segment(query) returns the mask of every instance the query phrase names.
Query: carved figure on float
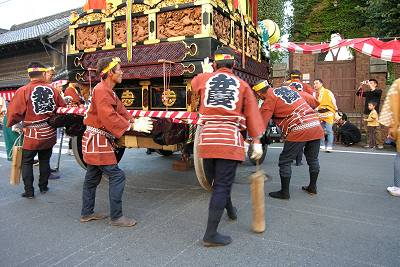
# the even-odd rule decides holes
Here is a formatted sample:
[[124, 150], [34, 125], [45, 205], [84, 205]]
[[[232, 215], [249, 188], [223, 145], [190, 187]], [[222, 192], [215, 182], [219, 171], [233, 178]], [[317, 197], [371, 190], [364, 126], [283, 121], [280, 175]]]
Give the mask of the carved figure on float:
[[[342, 47], [340, 48], [336, 48], [329, 51], [325, 57], [325, 61], [332, 61], [353, 60], [353, 55], [348, 47]], [[339, 33], [335, 33], [331, 35], [331, 40], [329, 46], [332, 47], [337, 45], [343, 40], [340, 34]]]

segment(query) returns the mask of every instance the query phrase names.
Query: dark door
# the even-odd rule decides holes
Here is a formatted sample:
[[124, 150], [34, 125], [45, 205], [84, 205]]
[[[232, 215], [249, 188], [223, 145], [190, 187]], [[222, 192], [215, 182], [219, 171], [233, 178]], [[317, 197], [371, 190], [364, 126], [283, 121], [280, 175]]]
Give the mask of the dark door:
[[355, 112], [355, 84], [356, 80], [355, 67], [355, 60], [349, 61], [335, 61], [327, 62], [317, 61], [315, 71], [315, 78], [321, 78], [324, 82], [324, 87], [331, 90], [335, 96], [337, 103], [338, 109], [345, 112]]

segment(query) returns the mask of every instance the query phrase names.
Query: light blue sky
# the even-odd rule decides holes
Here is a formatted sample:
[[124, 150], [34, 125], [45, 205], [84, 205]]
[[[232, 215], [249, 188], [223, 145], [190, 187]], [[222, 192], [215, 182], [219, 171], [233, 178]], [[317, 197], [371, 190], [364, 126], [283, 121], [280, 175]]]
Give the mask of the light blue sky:
[[51, 15], [74, 8], [81, 7], [85, 4], [86, 0], [8, 0], [0, 0], [0, 28], [5, 29], [9, 29], [13, 25], [22, 23], [43, 17]]

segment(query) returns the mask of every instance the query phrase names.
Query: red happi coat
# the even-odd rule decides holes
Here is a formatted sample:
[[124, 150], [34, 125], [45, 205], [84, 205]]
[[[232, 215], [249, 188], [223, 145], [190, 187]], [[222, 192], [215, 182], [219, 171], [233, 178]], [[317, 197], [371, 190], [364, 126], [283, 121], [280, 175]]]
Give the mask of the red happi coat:
[[293, 88], [285, 86], [277, 88], [270, 88], [267, 92], [264, 103], [261, 108], [262, 115], [265, 121], [268, 121], [272, 118], [279, 128], [280, 127], [286, 140], [294, 142], [304, 142], [323, 138], [324, 133], [319, 121], [319, 117], [313, 109], [318, 105], [318, 101], [312, 96], [304, 92], [300, 92]]
[[128, 112], [113, 90], [103, 80], [94, 87], [92, 95], [91, 102], [84, 119], [84, 123], [87, 127], [82, 140], [82, 146], [83, 158], [87, 164], [99, 166], [102, 165], [113, 165], [118, 163], [114, 152], [112, 141], [103, 134], [97, 133], [88, 129], [91, 127], [104, 131], [116, 138], [120, 138], [130, 127], [130, 121], [132, 117]]
[[69, 85], [65, 91], [64, 93], [64, 97], [67, 96], [73, 97], [72, 98], [72, 100], [70, 106], [77, 107], [82, 104], [81, 99], [82, 99], [77, 90], [74, 86], [70, 85]]
[[197, 75], [191, 82], [194, 93], [200, 97], [200, 122], [203, 126], [200, 135], [200, 141], [198, 147], [199, 157], [204, 158], [218, 158], [242, 161], [245, 159], [244, 139], [240, 131], [247, 129], [249, 136], [254, 138], [262, 135], [265, 130], [265, 125], [258, 108], [257, 101], [251, 89], [248, 84], [233, 74], [231, 70], [226, 68], [222, 68], [212, 73], [205, 73]]
[[289, 81], [288, 81], [287, 85], [291, 87], [293, 87], [297, 89], [298, 91], [302, 91], [307, 93], [315, 97], [316, 97], [316, 92], [313, 88], [313, 87], [308, 84], [303, 82], [299, 79], [293, 79]]
[[56, 143], [56, 129], [47, 124], [47, 120], [54, 115], [58, 107], [65, 107], [66, 105], [64, 101], [56, 89], [55, 89], [45, 82], [41, 80], [34, 80], [17, 90], [7, 109], [7, 126], [10, 127], [19, 122], [23, 121], [24, 140], [23, 149], [30, 150], [44, 150], [53, 147]]

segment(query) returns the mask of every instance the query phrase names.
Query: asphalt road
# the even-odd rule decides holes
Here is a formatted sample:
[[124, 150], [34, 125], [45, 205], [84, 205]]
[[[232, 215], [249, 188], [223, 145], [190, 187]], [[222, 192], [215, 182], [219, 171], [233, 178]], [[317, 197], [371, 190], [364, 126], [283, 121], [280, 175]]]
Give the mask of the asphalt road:
[[[124, 214], [138, 220], [138, 225], [132, 228], [118, 228], [110, 226], [107, 220], [83, 224], [79, 222], [81, 203], [81, 194], [84, 172], [75, 162], [72, 156], [62, 155], [60, 180], [50, 181], [50, 191], [44, 195], [38, 193], [33, 201], [19, 197], [24, 188], [22, 184], [16, 187], [9, 185], [10, 163], [0, 157], [2, 176], [0, 180], [0, 266], [213, 266], [400, 266], [400, 240], [399, 236], [400, 208], [400, 198], [390, 197], [385, 188], [393, 184], [393, 152], [374, 154], [336, 152], [320, 154], [321, 171], [318, 183], [318, 196], [311, 197], [299, 189], [308, 182], [307, 166], [294, 167], [291, 185], [291, 197], [289, 201], [266, 198], [266, 213], [267, 231], [261, 235], [250, 232], [251, 210], [248, 177], [256, 168], [246, 161], [239, 167], [233, 191], [233, 202], [238, 208], [238, 222], [230, 222], [224, 214], [219, 230], [223, 233], [232, 235], [233, 243], [227, 247], [213, 248], [203, 248], [201, 241], [205, 228], [209, 195], [199, 187], [193, 171], [181, 172], [173, 171], [171, 165], [179, 156], [163, 157], [156, 154], [146, 155], [144, 149], [127, 151], [119, 166], [126, 171], [127, 181], [124, 197]], [[261, 167], [274, 179], [265, 184], [266, 193], [280, 188], [277, 164], [280, 147], [270, 148], [265, 164]], [[108, 184], [104, 178], [97, 193], [96, 211], [108, 212]], [[356, 149], [360, 153], [366, 150]], [[56, 158], [54, 154], [53, 166]]]

